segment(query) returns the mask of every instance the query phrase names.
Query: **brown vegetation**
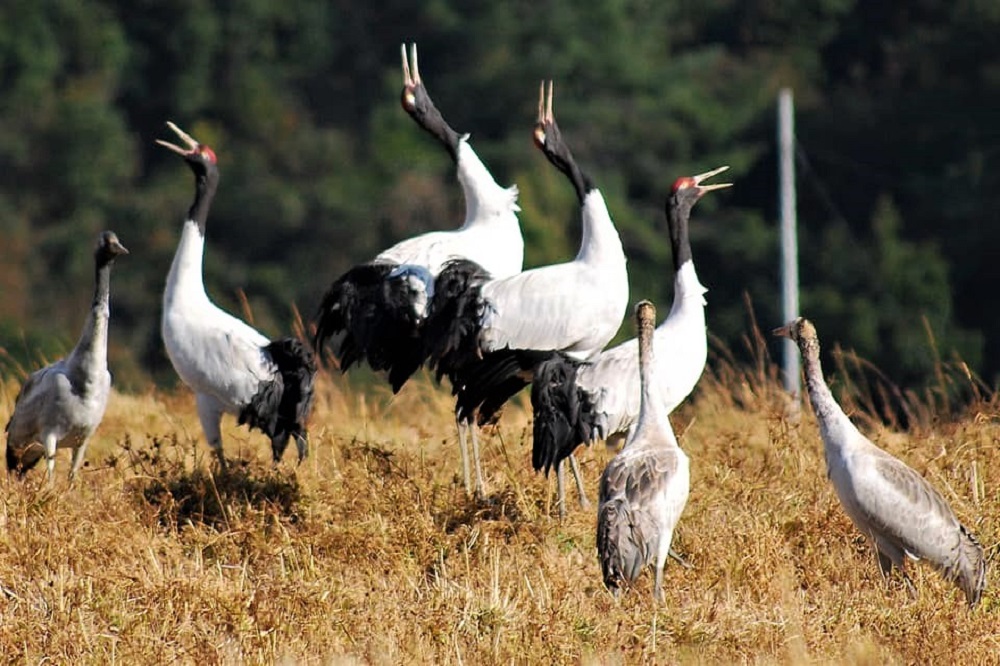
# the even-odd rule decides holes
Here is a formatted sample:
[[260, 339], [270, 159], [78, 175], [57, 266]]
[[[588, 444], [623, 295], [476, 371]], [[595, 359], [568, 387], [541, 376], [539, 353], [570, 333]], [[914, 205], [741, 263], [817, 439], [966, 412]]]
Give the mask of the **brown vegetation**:
[[[554, 482], [531, 472], [529, 415], [521, 404], [508, 408], [499, 429], [485, 438], [484, 466], [492, 494], [481, 504], [464, 498], [447, 392], [416, 381], [397, 397], [356, 391], [338, 377], [324, 378], [312, 424], [312, 456], [298, 468], [290, 461], [273, 471], [266, 442], [227, 421], [227, 454], [239, 462], [228, 475], [213, 475], [189, 394], [115, 395], [89, 452], [89, 464], [74, 488], [66, 487], [67, 453], [60, 452], [55, 489], [47, 489], [37, 470], [23, 483], [0, 479], [0, 655], [20, 663], [257, 663], [639, 663], [996, 663], [1000, 652], [995, 571], [980, 607], [969, 612], [959, 591], [921, 563], [910, 571], [921, 594], [914, 600], [900, 581], [882, 582], [871, 550], [844, 515], [825, 476], [821, 441], [809, 411], [794, 419], [764, 367], [744, 372], [723, 364], [705, 377], [696, 399], [673, 417], [691, 461], [693, 490], [674, 543], [694, 569], [667, 563], [665, 605], [653, 606], [649, 575], [618, 604], [602, 587], [594, 546], [595, 515], [575, 508], [562, 524], [555, 517]], [[868, 423], [874, 441], [908, 462], [935, 484], [993, 555], [1000, 521], [1000, 428], [990, 403], [957, 423], [916, 425], [905, 436]], [[591, 499], [608, 452], [598, 448], [581, 454]], [[0, 388], [0, 420], [8, 416], [18, 386], [11, 380]]]

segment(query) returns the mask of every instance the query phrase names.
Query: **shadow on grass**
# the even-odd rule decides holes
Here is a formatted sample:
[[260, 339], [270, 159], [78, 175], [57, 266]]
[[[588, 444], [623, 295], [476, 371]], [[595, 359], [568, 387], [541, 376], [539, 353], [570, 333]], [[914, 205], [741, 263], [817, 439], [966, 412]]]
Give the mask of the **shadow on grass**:
[[198, 466], [188, 470], [180, 454], [165, 456], [163, 450], [178, 451], [176, 440], [165, 447], [163, 440], [154, 437], [151, 449], [136, 449], [127, 441], [125, 447], [132, 470], [137, 474], [138, 490], [143, 501], [155, 510], [159, 522], [166, 527], [179, 528], [191, 524], [201, 524], [221, 530], [233, 528], [233, 524], [250, 511], [279, 516], [294, 524], [299, 519], [296, 510], [301, 497], [301, 489], [297, 479], [272, 468], [264, 468], [248, 461], [239, 459], [230, 460], [225, 471], [214, 465], [210, 468]]
[[526, 521], [524, 513], [518, 504], [517, 494], [511, 488], [506, 488], [500, 491], [481, 498], [471, 497], [465, 497], [456, 504], [440, 514], [439, 519], [447, 533], [452, 533], [464, 526], [472, 526], [478, 523], [489, 521], [507, 523], [515, 528]]

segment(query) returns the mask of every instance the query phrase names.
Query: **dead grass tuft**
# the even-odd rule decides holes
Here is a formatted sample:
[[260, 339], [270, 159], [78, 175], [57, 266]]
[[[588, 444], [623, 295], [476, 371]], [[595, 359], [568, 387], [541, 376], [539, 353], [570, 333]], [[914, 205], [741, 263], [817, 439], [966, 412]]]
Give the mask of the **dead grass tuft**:
[[[488, 495], [481, 502], [464, 496], [450, 396], [424, 377], [396, 395], [359, 377], [322, 376], [311, 431], [312, 454], [300, 467], [290, 460], [274, 469], [267, 441], [226, 421], [223, 432], [230, 473], [214, 472], [189, 393], [116, 395], [87, 455], [90, 463], [73, 488], [66, 485], [68, 457], [60, 451], [55, 489], [48, 489], [36, 471], [23, 483], [0, 477], [0, 653], [10, 662], [259, 664], [382, 663], [695, 663], [814, 664], [998, 663], [1000, 596], [991, 582], [981, 606], [969, 613], [960, 592], [920, 562], [910, 570], [920, 596], [913, 600], [899, 582], [882, 583], [871, 550], [844, 515], [826, 478], [821, 444], [813, 415], [784, 397], [759, 336], [747, 337], [759, 360], [744, 367], [718, 346], [696, 396], [671, 417], [693, 470], [691, 496], [674, 541], [692, 570], [669, 563], [665, 573], [666, 604], [654, 606], [650, 575], [617, 602], [603, 588], [594, 548], [595, 512], [577, 509], [572, 491], [567, 520], [556, 519], [553, 481], [530, 469], [530, 412], [517, 400], [481, 443]], [[889, 429], [861, 397], [850, 408], [877, 442], [931, 479], [990, 552], [993, 581], [1000, 519], [1000, 423], [993, 398], [983, 390], [969, 413], [934, 417], [939, 404], [914, 396], [908, 406], [918, 417], [909, 431]], [[613, 453], [599, 447], [579, 452], [590, 500], [595, 501], [599, 472]], [[8, 415], [18, 388], [14, 379], [0, 387], [0, 420]]]

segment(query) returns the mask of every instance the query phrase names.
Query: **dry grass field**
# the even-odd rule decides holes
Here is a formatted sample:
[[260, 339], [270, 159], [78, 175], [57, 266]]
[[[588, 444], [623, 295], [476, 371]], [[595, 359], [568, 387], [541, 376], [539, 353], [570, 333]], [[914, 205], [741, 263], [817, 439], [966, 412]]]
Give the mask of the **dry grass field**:
[[[555, 516], [554, 483], [530, 469], [530, 415], [521, 402], [509, 407], [498, 429], [484, 437], [484, 467], [491, 493], [481, 504], [464, 497], [447, 391], [414, 381], [393, 399], [386, 390], [361, 393], [343, 378], [323, 376], [311, 430], [312, 456], [296, 468], [291, 450], [282, 466], [272, 470], [266, 440], [226, 422], [227, 453], [236, 463], [228, 474], [213, 474], [189, 393], [115, 396], [88, 453], [88, 466], [74, 487], [67, 486], [68, 452], [59, 452], [56, 487], [48, 489], [37, 469], [22, 483], [0, 474], [0, 655], [10, 663], [136, 664], [401, 663], [1000, 663], [1000, 600], [994, 561], [982, 605], [970, 613], [960, 592], [920, 562], [910, 570], [920, 595], [913, 599], [899, 580], [882, 583], [873, 553], [842, 512], [825, 475], [821, 441], [810, 411], [792, 419], [767, 367], [738, 372], [722, 363], [723, 371], [708, 372], [693, 400], [674, 415], [674, 424], [691, 459], [692, 489], [674, 544], [694, 568], [667, 563], [665, 605], [653, 605], [650, 575], [618, 603], [603, 588], [594, 546], [595, 511], [575, 508], [562, 523]], [[913, 466], [935, 484], [996, 560], [1000, 507], [1000, 426], [990, 398], [961, 420], [936, 422], [926, 402], [923, 421], [904, 435], [863, 420], [875, 441]], [[609, 452], [602, 448], [580, 452], [591, 500]], [[6, 422], [19, 384], [13, 377], [0, 387], [0, 419]]]

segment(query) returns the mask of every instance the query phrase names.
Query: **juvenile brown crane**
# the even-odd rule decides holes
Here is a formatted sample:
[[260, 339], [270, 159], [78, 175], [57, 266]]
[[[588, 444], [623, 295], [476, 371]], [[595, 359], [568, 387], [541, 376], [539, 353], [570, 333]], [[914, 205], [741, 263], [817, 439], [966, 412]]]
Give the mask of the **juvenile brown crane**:
[[835, 400], [823, 377], [820, 361], [820, 348], [816, 329], [810, 321], [799, 318], [772, 332], [796, 342], [802, 355], [807, 389], [820, 427], [829, 476], [845, 511], [855, 525], [875, 547], [881, 573], [887, 578], [893, 567], [898, 568], [911, 592], [916, 591], [904, 569], [906, 557], [929, 560], [948, 580], [954, 581], [964, 592], [971, 607], [978, 603], [985, 587], [986, 564], [982, 547], [971, 533], [958, 520], [949, 505], [933, 486], [906, 464], [876, 446], [855, 427]]
[[673, 532], [688, 499], [690, 478], [688, 458], [678, 445], [656, 377], [653, 344], [656, 314], [654, 306], [647, 300], [636, 305], [641, 396], [638, 421], [623, 449], [611, 460], [601, 477], [599, 492], [597, 547], [605, 584], [617, 597], [620, 587], [634, 582], [645, 567], [652, 565], [655, 570], [654, 598], [661, 603], [664, 599], [662, 583], [664, 566], [670, 550]]

